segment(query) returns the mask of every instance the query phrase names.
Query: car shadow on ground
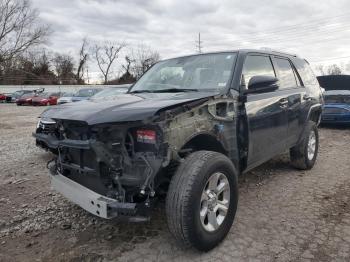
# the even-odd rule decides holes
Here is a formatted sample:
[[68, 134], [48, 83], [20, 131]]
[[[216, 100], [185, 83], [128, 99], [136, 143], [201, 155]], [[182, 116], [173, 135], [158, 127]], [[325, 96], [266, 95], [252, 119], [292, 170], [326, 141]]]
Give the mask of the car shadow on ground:
[[[170, 235], [167, 228], [165, 209], [165, 198], [155, 203], [155, 207], [151, 213], [151, 220], [147, 222], [137, 223], [132, 223], [126, 222], [122, 219], [105, 220], [98, 218], [93, 218], [96, 222], [95, 225], [77, 235], [77, 245], [84, 245], [91, 241], [100, 243], [105, 242], [111, 248], [119, 248], [121, 253], [133, 250], [139, 244], [145, 243], [154, 237], [161, 236], [168, 241], [173, 242], [179, 249], [196, 253], [197, 251], [193, 249], [185, 247], [178, 243], [175, 244], [175, 240]], [[238, 181], [240, 190], [243, 191], [256, 188], [265, 183], [276, 176], [281, 175], [294, 169], [289, 164], [289, 158], [287, 154], [273, 159], [249, 172], [240, 176]], [[87, 215], [92, 217], [94, 216], [89, 214]]]

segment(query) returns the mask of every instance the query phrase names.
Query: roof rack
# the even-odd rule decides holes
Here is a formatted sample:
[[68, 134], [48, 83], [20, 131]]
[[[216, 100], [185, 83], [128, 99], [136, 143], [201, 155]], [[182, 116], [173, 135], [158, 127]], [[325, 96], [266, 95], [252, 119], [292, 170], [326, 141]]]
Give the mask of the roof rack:
[[298, 57], [297, 54], [293, 54], [289, 53], [276, 50], [275, 50], [271, 48], [266, 47], [262, 47], [259, 49], [263, 50], [268, 51], [275, 53], [286, 55], [297, 57]]

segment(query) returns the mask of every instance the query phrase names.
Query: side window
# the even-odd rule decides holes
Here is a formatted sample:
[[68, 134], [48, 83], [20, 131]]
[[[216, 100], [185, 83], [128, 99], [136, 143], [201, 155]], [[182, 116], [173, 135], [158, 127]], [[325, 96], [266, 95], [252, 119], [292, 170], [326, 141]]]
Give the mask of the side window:
[[283, 89], [292, 88], [297, 86], [297, 84], [294, 72], [289, 60], [281, 58], [275, 58], [274, 60], [277, 66], [278, 73], [280, 82], [281, 89]]
[[260, 76], [262, 75], [267, 76], [271, 76], [275, 77], [275, 73], [270, 59], [268, 56], [250, 55], [248, 55], [245, 60], [242, 73], [242, 77], [244, 80], [245, 85], [248, 86], [249, 80], [254, 76]]
[[318, 82], [311, 68], [307, 62], [304, 60], [298, 58], [293, 60], [293, 64], [294, 64], [301, 78], [304, 85], [318, 85]]

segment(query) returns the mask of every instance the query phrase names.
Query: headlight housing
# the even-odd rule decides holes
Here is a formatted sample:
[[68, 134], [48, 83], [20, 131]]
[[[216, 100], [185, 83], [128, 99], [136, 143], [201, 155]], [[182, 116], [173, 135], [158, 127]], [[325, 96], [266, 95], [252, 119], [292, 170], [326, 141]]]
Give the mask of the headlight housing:
[[56, 121], [50, 118], [39, 118], [37, 125], [37, 128], [44, 127], [46, 126], [44, 125], [52, 125], [56, 124]]

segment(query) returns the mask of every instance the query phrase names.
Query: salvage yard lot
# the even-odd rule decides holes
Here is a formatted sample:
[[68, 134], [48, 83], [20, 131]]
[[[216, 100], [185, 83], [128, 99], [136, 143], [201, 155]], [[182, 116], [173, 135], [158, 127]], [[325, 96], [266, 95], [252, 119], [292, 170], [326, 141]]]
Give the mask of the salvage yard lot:
[[240, 198], [237, 216], [228, 237], [221, 245], [210, 252], [202, 254], [191, 249], [186, 249], [176, 244], [167, 229], [164, 212], [164, 203], [159, 203], [150, 222], [139, 224], [128, 224], [113, 220], [109, 221], [94, 217], [50, 190], [46, 167], [46, 163], [52, 158], [51, 154], [36, 148], [31, 134], [34, 130], [38, 116], [44, 108], [40, 107], [17, 107], [12, 104], [0, 104], [0, 261], [145, 261], [187, 260], [196, 261], [220, 260], [225, 261], [296, 261], [350, 261], [350, 128], [320, 128], [320, 149], [317, 163], [311, 171], [298, 171], [290, 167], [287, 156], [278, 157], [240, 178], [239, 182]]

